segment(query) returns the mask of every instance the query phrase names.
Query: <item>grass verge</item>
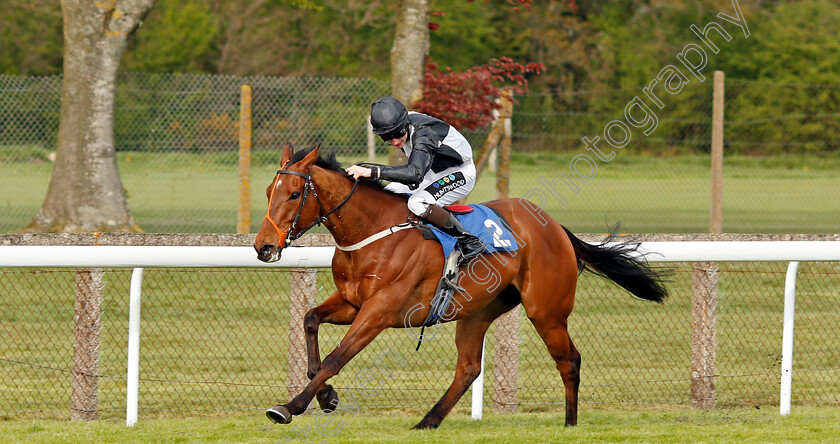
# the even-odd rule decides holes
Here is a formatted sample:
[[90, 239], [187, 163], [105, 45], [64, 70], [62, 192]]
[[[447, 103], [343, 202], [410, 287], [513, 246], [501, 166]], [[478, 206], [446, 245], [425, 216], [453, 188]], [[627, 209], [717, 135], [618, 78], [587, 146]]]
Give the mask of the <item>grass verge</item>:
[[542, 443], [555, 442], [574, 443], [639, 442], [662, 443], [696, 443], [835, 442], [840, 433], [840, 408], [801, 408], [795, 407], [791, 415], [782, 417], [776, 409], [720, 409], [705, 411], [684, 410], [582, 411], [579, 426], [572, 428], [562, 427], [563, 419], [560, 413], [536, 413], [504, 415], [488, 414], [479, 423], [463, 413], [452, 414], [438, 430], [417, 431], [408, 428], [420, 419], [420, 415], [399, 413], [376, 414], [368, 412], [336, 416], [326, 429], [314, 414], [296, 418], [291, 425], [282, 426], [271, 424], [259, 412], [246, 416], [218, 418], [159, 419], [143, 420], [129, 429], [123, 422], [114, 420], [79, 423], [64, 421], [14, 421], [0, 422], [0, 440], [5, 442], [56, 443], [234, 442], [241, 443], [323, 442], [330, 443], [403, 443], [407, 442], [442, 443]]

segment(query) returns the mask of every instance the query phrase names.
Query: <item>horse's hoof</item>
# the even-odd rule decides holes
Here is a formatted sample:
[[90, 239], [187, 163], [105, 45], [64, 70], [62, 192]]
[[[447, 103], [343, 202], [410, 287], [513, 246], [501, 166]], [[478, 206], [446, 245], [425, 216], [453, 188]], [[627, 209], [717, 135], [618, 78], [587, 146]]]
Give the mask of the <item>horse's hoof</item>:
[[422, 421], [411, 428], [414, 430], [431, 430], [436, 429], [438, 428], [440, 424], [435, 424], [427, 423], [424, 421]]
[[[316, 396], [320, 407], [324, 412], [329, 413], [335, 410], [338, 405], [338, 395], [335, 389], [330, 385], [326, 385], [330, 389], [325, 392], [324, 391], [320, 392]], [[322, 396], [322, 393], [327, 393], [326, 394]]]
[[272, 407], [266, 410], [266, 416], [272, 421], [279, 424], [289, 424], [292, 420], [292, 415], [286, 407], [277, 405], [279, 406]]

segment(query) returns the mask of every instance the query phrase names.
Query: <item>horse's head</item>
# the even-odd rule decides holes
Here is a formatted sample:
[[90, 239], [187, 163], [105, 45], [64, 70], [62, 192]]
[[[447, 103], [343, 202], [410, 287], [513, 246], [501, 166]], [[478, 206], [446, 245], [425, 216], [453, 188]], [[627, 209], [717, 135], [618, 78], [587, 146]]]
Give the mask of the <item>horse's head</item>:
[[310, 226], [319, 216], [319, 207], [313, 195], [310, 168], [318, 158], [319, 148], [315, 148], [299, 161], [291, 162], [293, 151], [292, 145], [288, 143], [284, 146], [281, 161], [281, 166], [272, 182], [266, 190], [268, 201], [268, 209], [255, 239], [254, 247], [260, 260], [264, 262], [274, 262], [280, 259], [283, 249], [303, 230]]

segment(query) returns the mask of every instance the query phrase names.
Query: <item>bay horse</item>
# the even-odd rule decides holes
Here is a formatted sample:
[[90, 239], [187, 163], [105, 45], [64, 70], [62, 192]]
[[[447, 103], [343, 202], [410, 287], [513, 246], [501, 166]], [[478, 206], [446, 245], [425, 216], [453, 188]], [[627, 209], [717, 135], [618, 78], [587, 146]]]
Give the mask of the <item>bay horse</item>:
[[[282, 150], [281, 167], [266, 191], [269, 206], [254, 243], [260, 261], [276, 262], [291, 242], [317, 223], [323, 223], [339, 247], [357, 245], [382, 232], [390, 234], [352, 251], [336, 250], [332, 263], [332, 273], [337, 290], [322, 303], [306, 313], [304, 323], [308, 356], [308, 386], [288, 403], [267, 409], [266, 414], [273, 422], [284, 424], [303, 412], [316, 396], [321, 408], [330, 412], [338, 406], [338, 395], [327, 382], [384, 329], [418, 327], [425, 321], [434, 293], [443, 272], [445, 259], [439, 242], [424, 239], [420, 229], [388, 230], [411, 219], [404, 196], [388, 192], [378, 183], [353, 181], [332, 155], [320, 156], [318, 146], [295, 153], [288, 142]], [[662, 302], [668, 294], [661, 277], [636, 251], [638, 243], [608, 243], [612, 236], [597, 246], [582, 241], [527, 199], [506, 199], [484, 203], [506, 219], [519, 244], [519, 251], [483, 254], [462, 268], [455, 298], [461, 307], [448, 321], [457, 321], [455, 340], [458, 354], [454, 380], [443, 396], [414, 428], [421, 429], [437, 428], [479, 374], [483, 341], [487, 329], [495, 319], [521, 303], [560, 372], [565, 389], [565, 426], [576, 425], [581, 356], [567, 332], [567, 320], [573, 308], [578, 273], [587, 270], [609, 279], [641, 299]], [[319, 324], [351, 325], [338, 346], [321, 361], [318, 343]]]

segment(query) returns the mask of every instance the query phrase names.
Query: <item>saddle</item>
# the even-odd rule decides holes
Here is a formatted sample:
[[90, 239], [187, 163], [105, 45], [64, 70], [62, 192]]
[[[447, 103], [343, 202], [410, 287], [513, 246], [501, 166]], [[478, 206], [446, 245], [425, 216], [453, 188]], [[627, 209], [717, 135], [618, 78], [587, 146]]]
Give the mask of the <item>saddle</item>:
[[463, 214], [467, 214], [473, 212], [474, 208], [468, 205], [459, 205], [456, 204], [452, 205], [447, 205], [442, 207], [451, 213], [458, 215]]
[[[456, 215], [463, 226], [470, 232], [478, 237], [485, 245], [485, 255], [499, 251], [516, 251], [518, 247], [517, 239], [509, 223], [502, 215], [491, 208], [484, 205], [451, 205], [444, 208]], [[425, 239], [438, 241], [443, 248], [444, 254], [447, 258], [455, 246], [456, 242], [455, 238], [433, 227], [421, 223], [417, 226], [423, 233]]]

